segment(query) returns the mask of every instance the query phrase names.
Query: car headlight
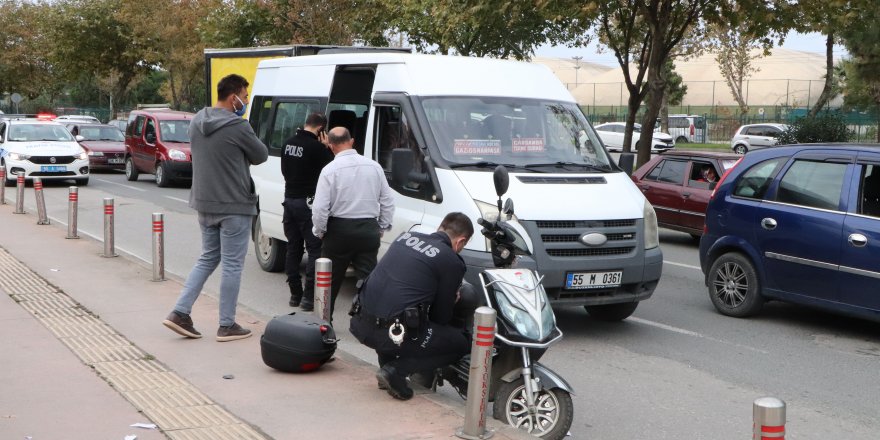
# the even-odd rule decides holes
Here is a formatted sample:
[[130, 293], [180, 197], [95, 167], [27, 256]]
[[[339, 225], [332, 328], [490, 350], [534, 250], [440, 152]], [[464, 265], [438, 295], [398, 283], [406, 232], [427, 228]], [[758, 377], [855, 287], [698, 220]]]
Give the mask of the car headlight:
[[644, 203], [643, 215], [644, 223], [645, 249], [651, 249], [659, 246], [659, 233], [656, 213], [650, 202], [646, 199]]
[[75, 156], [80, 160], [88, 160], [90, 154], [84, 151]]
[[20, 161], [29, 160], [31, 156], [26, 154], [16, 153], [10, 152], [7, 157], [11, 160]]
[[182, 151], [176, 149], [172, 149], [170, 150], [169, 151], [169, 157], [174, 160], [183, 161], [187, 160], [186, 159], [186, 154]]
[[[530, 251], [530, 247], [526, 238], [526, 232], [519, 223], [515, 213], [507, 222], [516, 228], [517, 236], [514, 237], [517, 247], [524, 250]], [[482, 218], [490, 222], [494, 222], [498, 217], [498, 209], [496, 205], [480, 201], [475, 199], [474, 201], [480, 212]], [[487, 237], [485, 240], [486, 249], [491, 251], [491, 245], [489, 240]]]

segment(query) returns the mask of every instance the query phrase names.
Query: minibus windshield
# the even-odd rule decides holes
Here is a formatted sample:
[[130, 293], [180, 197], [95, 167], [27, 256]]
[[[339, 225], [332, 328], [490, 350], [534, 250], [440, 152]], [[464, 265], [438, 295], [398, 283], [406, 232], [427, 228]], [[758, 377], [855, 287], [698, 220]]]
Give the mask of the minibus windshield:
[[517, 169], [526, 169], [538, 172], [578, 173], [589, 172], [609, 172], [615, 170], [608, 155], [580, 109], [573, 103], [512, 98], [478, 97], [429, 97], [422, 99], [422, 106], [440, 153], [445, 161], [453, 168], [471, 167], [491, 171], [490, 165], [501, 164]]

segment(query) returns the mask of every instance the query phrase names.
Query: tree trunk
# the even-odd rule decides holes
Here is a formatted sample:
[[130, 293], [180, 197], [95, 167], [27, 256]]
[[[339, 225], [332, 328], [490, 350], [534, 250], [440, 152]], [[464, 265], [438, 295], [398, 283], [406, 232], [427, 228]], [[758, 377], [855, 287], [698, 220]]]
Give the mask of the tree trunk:
[[638, 111], [642, 100], [640, 94], [637, 90], [634, 94], [630, 89], [630, 95], [628, 99], [626, 125], [623, 142], [622, 151], [627, 153], [632, 152], [633, 140], [633, 129]]
[[833, 69], [833, 56], [834, 34], [833, 30], [829, 30], [826, 41], [826, 70], [825, 81], [822, 92], [817, 101], [810, 111], [808, 116], [812, 118], [816, 116], [821, 109], [829, 102], [832, 97], [833, 89], [834, 70]]
[[[661, 104], [660, 111], [661, 131], [664, 133], [668, 133], [668, 119], [669, 111], [668, 98], [668, 94], [664, 92], [663, 97]], [[652, 130], [653, 132], [653, 125]]]

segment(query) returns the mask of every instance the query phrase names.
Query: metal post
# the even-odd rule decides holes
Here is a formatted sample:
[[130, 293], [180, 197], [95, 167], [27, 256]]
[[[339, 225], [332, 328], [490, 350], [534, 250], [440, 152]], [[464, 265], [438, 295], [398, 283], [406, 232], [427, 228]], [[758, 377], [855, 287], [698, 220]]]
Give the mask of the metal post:
[[332, 320], [331, 307], [331, 295], [332, 273], [332, 261], [328, 258], [318, 258], [315, 263], [315, 278], [314, 299], [315, 303], [314, 305], [320, 319], [327, 321]]
[[491, 370], [493, 345], [495, 334], [496, 310], [483, 306], [476, 309], [474, 323], [474, 336], [471, 352], [464, 426], [456, 431], [456, 437], [472, 440], [490, 438], [495, 432], [486, 429], [486, 412], [488, 401], [489, 378]]
[[6, 204], [5, 198], [6, 176], [6, 166], [0, 166], [0, 204]]
[[25, 214], [24, 207], [24, 197], [25, 181], [25, 177], [24, 172], [17, 173], [17, 181], [16, 204], [14, 214]]
[[786, 403], [779, 399], [771, 397], [757, 398], [753, 404], [753, 440], [784, 439], [785, 435], [786, 409]]
[[42, 183], [41, 178], [35, 177], [33, 180], [33, 184], [35, 195], [37, 209], [38, 215], [38, 225], [49, 225], [50, 223], [48, 219], [46, 209]]
[[67, 239], [79, 239], [77, 231], [78, 203], [78, 187], [72, 185], [69, 189], [68, 218], [68, 226]]
[[114, 242], [114, 198], [103, 198], [104, 212], [104, 252], [102, 256], [107, 258], [116, 256]]
[[153, 274], [152, 281], [165, 281], [164, 244], [164, 214], [160, 213], [152, 213], [152, 223], [153, 239], [152, 241], [153, 259], [152, 263], [153, 267]]

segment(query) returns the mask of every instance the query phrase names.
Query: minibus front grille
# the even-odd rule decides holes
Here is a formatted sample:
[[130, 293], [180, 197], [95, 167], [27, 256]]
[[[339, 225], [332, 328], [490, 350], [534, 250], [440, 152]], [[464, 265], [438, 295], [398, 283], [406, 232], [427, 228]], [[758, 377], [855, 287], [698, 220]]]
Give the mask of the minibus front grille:
[[[613, 220], [553, 220], [521, 221], [534, 239], [535, 253], [543, 253], [550, 258], [599, 258], [607, 256], [619, 256], [632, 254], [640, 244], [638, 227], [640, 223], [633, 219]], [[587, 245], [581, 239], [587, 234], [603, 234], [606, 239], [604, 243], [599, 245]]]

